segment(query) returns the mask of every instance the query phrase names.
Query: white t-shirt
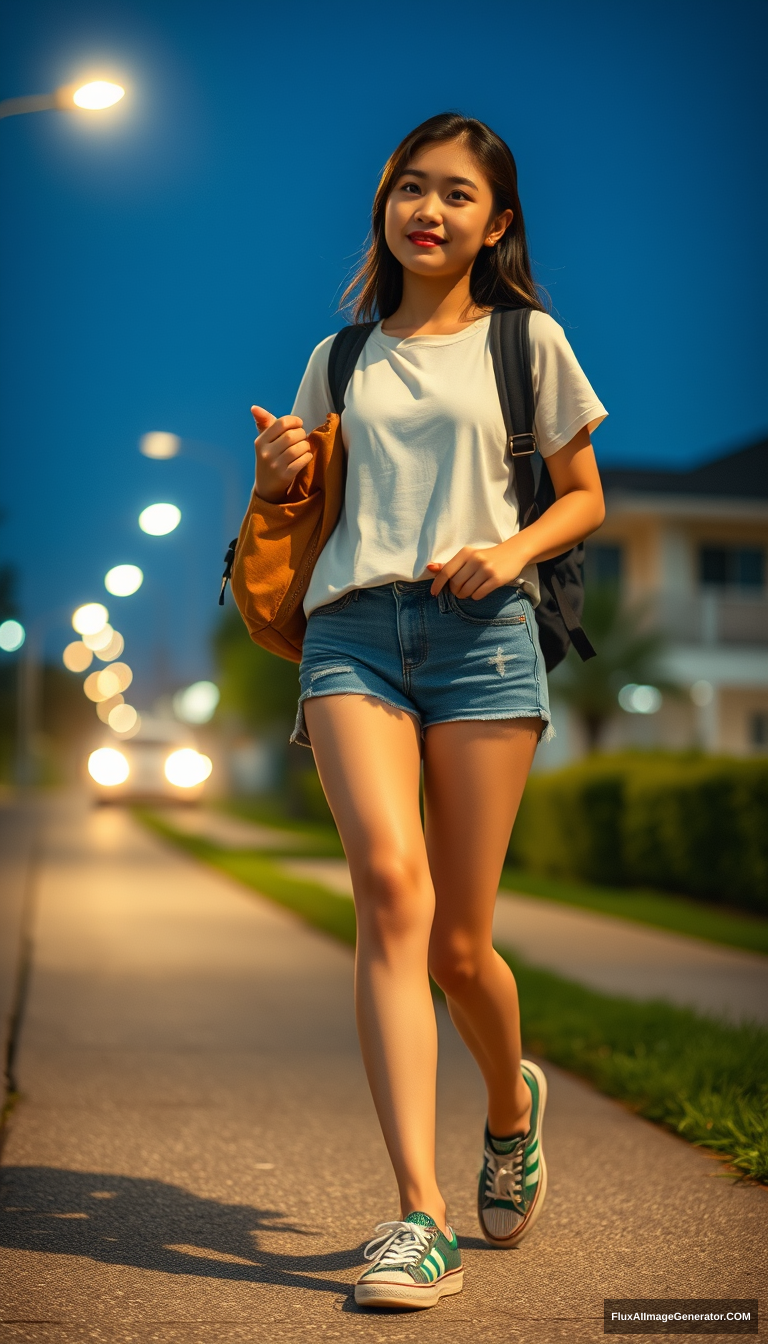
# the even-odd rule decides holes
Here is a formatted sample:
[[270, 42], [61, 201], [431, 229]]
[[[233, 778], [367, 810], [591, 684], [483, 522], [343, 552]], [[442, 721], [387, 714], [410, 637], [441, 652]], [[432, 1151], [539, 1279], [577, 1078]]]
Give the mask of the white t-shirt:
[[[486, 316], [455, 335], [419, 335], [403, 339], [384, 335], [379, 322], [363, 348], [348, 387], [340, 426], [348, 458], [345, 498], [339, 521], [316, 563], [304, 604], [306, 615], [354, 588], [431, 578], [427, 562], [445, 563], [463, 546], [494, 547], [519, 531], [517, 502], [490, 347], [490, 316]], [[561, 327], [547, 314], [533, 310], [529, 326], [537, 442], [542, 455], [549, 458], [586, 426], [592, 431], [607, 414], [582, 371]], [[327, 380], [331, 335], [313, 350], [292, 410], [308, 431], [322, 424], [333, 407]], [[527, 567], [517, 581], [537, 605], [540, 598], [536, 565]]]

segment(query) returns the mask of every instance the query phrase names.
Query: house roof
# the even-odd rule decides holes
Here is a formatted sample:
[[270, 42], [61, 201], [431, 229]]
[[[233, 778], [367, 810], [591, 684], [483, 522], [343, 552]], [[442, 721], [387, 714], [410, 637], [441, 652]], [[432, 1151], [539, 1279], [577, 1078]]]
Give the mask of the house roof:
[[605, 492], [676, 495], [733, 497], [751, 500], [768, 498], [768, 437], [738, 451], [727, 454], [687, 471], [680, 471], [607, 468], [600, 470]]

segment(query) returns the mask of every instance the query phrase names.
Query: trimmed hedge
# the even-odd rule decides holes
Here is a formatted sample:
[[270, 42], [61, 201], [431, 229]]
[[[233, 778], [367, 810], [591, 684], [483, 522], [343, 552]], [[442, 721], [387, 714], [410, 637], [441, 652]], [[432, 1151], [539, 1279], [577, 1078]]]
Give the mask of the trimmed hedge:
[[612, 885], [643, 886], [681, 892], [706, 900], [768, 913], [768, 761], [654, 754], [595, 756], [562, 771], [530, 777], [510, 843], [509, 860], [528, 870]]

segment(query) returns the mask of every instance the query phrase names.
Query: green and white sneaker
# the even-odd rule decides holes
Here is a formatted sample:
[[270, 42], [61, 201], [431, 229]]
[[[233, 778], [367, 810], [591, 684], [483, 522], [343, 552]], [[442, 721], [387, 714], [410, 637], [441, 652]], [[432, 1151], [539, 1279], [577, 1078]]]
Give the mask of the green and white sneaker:
[[531, 1228], [541, 1212], [547, 1190], [547, 1172], [542, 1145], [542, 1124], [547, 1097], [546, 1076], [536, 1064], [522, 1060], [522, 1072], [533, 1096], [530, 1128], [527, 1135], [507, 1141], [492, 1140], [486, 1127], [483, 1165], [480, 1172], [478, 1196], [478, 1216], [482, 1231], [487, 1241], [496, 1246], [514, 1247]]
[[420, 1309], [435, 1306], [442, 1296], [459, 1293], [463, 1286], [463, 1270], [456, 1235], [451, 1228], [450, 1240], [445, 1236], [427, 1214], [418, 1211], [409, 1214], [405, 1220], [380, 1223], [375, 1230], [378, 1234], [364, 1249], [365, 1258], [374, 1262], [359, 1278], [355, 1287], [355, 1302], [367, 1307], [404, 1308]]

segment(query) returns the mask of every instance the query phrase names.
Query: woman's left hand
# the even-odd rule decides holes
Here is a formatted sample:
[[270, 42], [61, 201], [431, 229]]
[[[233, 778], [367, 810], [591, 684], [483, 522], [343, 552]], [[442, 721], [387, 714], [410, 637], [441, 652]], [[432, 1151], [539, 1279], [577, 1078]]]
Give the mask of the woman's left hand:
[[431, 587], [431, 595], [437, 595], [447, 582], [455, 597], [482, 599], [500, 586], [516, 583], [527, 565], [559, 556], [595, 531], [603, 521], [605, 512], [601, 483], [588, 430], [584, 427], [567, 445], [548, 457], [547, 464], [556, 498], [549, 508], [522, 532], [518, 532], [501, 544], [487, 548], [465, 546], [444, 564], [430, 563], [425, 567], [437, 575]]
[[429, 592], [435, 597], [447, 583], [454, 595], [465, 599], [471, 597], [476, 600], [486, 597], [498, 587], [514, 583], [520, 576], [528, 561], [518, 533], [507, 541], [494, 547], [484, 548], [465, 546], [444, 564], [430, 563], [426, 568], [436, 576]]

